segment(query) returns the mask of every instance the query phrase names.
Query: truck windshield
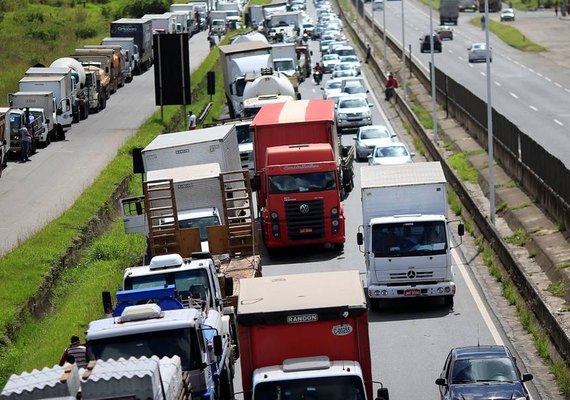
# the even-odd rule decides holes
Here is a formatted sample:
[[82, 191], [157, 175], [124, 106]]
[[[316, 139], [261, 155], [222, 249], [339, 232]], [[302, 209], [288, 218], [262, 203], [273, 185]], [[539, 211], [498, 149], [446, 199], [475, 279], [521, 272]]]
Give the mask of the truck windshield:
[[255, 386], [253, 394], [253, 400], [296, 400], [300, 399], [311, 400], [365, 400], [365, 392], [361, 380], [355, 376], [337, 376], [335, 377], [324, 377], [295, 380], [289, 380], [261, 383]]
[[250, 126], [248, 125], [236, 125], [236, 130], [237, 134], [238, 144], [252, 143], [251, 135], [250, 130]]
[[216, 215], [211, 216], [201, 217], [195, 218], [183, 219], [179, 219], [179, 226], [181, 229], [194, 228], [199, 228], [200, 234], [200, 240], [204, 241], [208, 240], [207, 231], [207, 227], [221, 225], [220, 218]]
[[296, 70], [294, 65], [293, 60], [280, 60], [278, 61], [274, 61], [274, 69], [279, 72], [283, 72], [292, 71]]
[[190, 327], [185, 329], [176, 329], [157, 332], [157, 331], [93, 340], [87, 343], [88, 356], [90, 360], [100, 359], [104, 360], [111, 359], [117, 360], [120, 358], [139, 357], [143, 356], [150, 357], [154, 355], [161, 357], [171, 357], [175, 355], [180, 356], [183, 370], [190, 370], [199, 368], [201, 364], [200, 350], [197, 337], [196, 331]]
[[10, 114], [10, 128], [12, 131], [16, 131], [21, 128], [21, 119], [19, 115], [17, 114]]
[[[194, 293], [201, 293], [206, 289], [210, 287], [208, 276], [208, 272], [204, 269], [191, 269], [193, 270], [171, 271], [166, 270], [160, 273], [136, 276], [131, 275], [125, 278], [123, 290], [141, 289], [157, 287], [163, 287], [167, 285], [175, 285], [176, 294], [178, 299], [185, 303], [191, 293], [195, 299]], [[209, 306], [214, 308], [214, 299], [209, 295]]]
[[269, 177], [269, 186], [271, 194], [282, 194], [310, 192], [329, 190], [337, 190], [335, 174], [332, 170], [328, 172], [320, 172], [301, 174], [282, 175]]
[[372, 251], [376, 257], [389, 257], [446, 254], [447, 246], [446, 229], [444, 221], [424, 221], [420, 222], [412, 222], [372, 225]]

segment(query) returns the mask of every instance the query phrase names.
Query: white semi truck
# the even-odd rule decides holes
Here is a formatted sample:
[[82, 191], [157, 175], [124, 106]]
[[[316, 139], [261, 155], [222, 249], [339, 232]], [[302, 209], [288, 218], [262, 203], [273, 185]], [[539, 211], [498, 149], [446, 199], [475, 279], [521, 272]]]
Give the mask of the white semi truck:
[[288, 76], [278, 72], [269, 71], [266, 73], [262, 72], [262, 75], [257, 78], [252, 82], [247, 82], [243, 93], [244, 117], [254, 117], [263, 105], [292, 101], [297, 98], [297, 94]]
[[40, 135], [38, 145], [45, 148], [49, 145], [51, 141], [56, 139], [57, 132], [56, 115], [56, 109], [55, 100], [52, 92], [17, 92], [8, 95], [9, 101], [12, 107], [22, 109], [28, 108], [30, 113], [34, 119], [38, 119], [42, 121], [43, 128]]
[[[367, 291], [372, 308], [376, 308], [381, 300], [415, 297], [443, 297], [446, 306], [453, 306], [456, 288], [451, 253], [452, 248], [448, 217], [447, 184], [440, 162], [428, 162], [397, 165], [367, 166], [361, 168], [361, 196], [363, 223], [357, 235], [357, 244], [363, 247], [367, 271]], [[458, 235], [463, 236], [464, 226], [459, 223]]]

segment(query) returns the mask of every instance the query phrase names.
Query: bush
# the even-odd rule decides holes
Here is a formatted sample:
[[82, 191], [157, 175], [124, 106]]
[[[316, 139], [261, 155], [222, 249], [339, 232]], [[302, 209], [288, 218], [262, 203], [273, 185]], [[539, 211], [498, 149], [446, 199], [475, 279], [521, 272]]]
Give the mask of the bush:
[[137, 18], [139, 18], [146, 14], [161, 14], [168, 11], [170, 3], [166, 0], [134, 0], [124, 7], [123, 16], [131, 16]]
[[83, 28], [78, 28], [75, 32], [76, 37], [80, 39], [86, 39], [96, 37], [98, 33], [96, 29], [87, 27], [81, 27]]
[[58, 37], [58, 31], [49, 29], [43, 29], [34, 27], [29, 31], [25, 33], [26, 37], [44, 42], [51, 42], [55, 41]]

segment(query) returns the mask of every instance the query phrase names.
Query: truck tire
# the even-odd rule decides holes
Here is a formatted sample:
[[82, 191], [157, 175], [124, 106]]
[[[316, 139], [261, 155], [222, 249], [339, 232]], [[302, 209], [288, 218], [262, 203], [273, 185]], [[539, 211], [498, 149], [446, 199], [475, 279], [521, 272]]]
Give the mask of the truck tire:
[[369, 298], [369, 301], [370, 311], [378, 311], [380, 307], [380, 300], [378, 299], [373, 298]]
[[219, 384], [219, 389], [217, 398], [221, 400], [234, 400], [234, 389], [233, 380], [230, 376], [229, 366], [225, 366], [224, 370], [221, 372]]
[[444, 305], [447, 307], [453, 308], [454, 304], [454, 296], [452, 295], [450, 296], [444, 296]]

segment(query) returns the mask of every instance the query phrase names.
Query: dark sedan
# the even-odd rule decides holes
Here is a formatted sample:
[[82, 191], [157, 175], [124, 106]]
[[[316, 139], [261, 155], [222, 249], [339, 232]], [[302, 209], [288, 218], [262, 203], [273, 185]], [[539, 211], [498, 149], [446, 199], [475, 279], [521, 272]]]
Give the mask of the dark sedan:
[[[430, 35], [425, 35], [420, 38], [420, 52], [422, 53], [431, 51], [431, 48]], [[437, 52], [442, 52], [442, 43], [440, 38], [438, 34], [433, 34], [434, 50], [432, 51]]]
[[509, 349], [502, 345], [493, 345], [489, 346], [478, 346], [458, 347], [451, 350], [445, 362], [443, 370], [440, 376], [435, 382], [439, 387], [442, 400], [486, 399], [529, 399], [529, 394], [523, 383], [533, 379], [532, 374], [521, 374], [517, 366], [516, 361]]

